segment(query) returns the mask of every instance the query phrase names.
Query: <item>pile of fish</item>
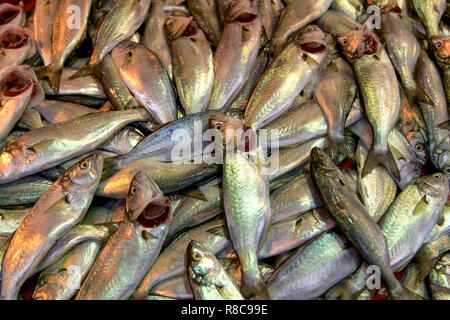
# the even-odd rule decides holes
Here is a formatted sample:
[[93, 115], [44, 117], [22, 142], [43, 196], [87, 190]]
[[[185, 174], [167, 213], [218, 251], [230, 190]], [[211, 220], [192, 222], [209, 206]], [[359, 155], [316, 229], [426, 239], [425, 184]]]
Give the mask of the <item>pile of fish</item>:
[[[441, 0], [37, 0], [34, 7], [3, 3], [0, 8], [0, 299], [82, 300], [86, 299], [383, 299], [450, 299], [450, 218], [449, 201], [450, 153], [450, 6]], [[213, 156], [223, 155], [223, 163], [206, 160], [206, 150], [214, 145]], [[189, 150], [175, 160], [174, 150]], [[210, 131], [218, 139], [201, 140]], [[266, 147], [259, 140], [263, 133], [268, 137]]]

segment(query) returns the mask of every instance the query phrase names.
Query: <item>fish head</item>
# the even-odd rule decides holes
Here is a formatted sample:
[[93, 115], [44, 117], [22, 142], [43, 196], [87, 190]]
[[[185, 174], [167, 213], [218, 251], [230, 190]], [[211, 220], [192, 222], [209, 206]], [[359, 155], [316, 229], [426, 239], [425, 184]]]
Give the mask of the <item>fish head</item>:
[[[250, 127], [241, 119], [230, 116], [224, 115], [212, 115], [210, 118], [210, 127], [218, 131], [222, 137], [221, 146], [226, 145], [233, 145], [236, 149], [245, 150], [252, 150], [255, 146], [253, 145], [256, 140], [256, 134], [254, 130]], [[215, 141], [215, 143], [219, 143], [219, 141]], [[247, 144], [252, 142], [252, 145]]]
[[0, 75], [0, 99], [22, 98], [32, 92], [34, 84], [34, 80], [23, 68], [17, 67], [10, 67], [3, 70]]
[[441, 172], [437, 172], [417, 179], [415, 181], [416, 186], [426, 195], [435, 200], [439, 202], [445, 203], [448, 196], [449, 190], [449, 184], [447, 176]]
[[85, 158], [79, 162], [75, 164], [65, 172], [62, 178], [62, 182], [64, 187], [71, 190], [76, 192], [78, 189], [85, 191], [93, 186], [96, 186], [101, 176], [103, 168], [103, 156], [98, 153], [94, 153]]
[[423, 136], [419, 131], [409, 131], [405, 136], [414, 151], [417, 160], [423, 165], [425, 164], [428, 159], [428, 150], [427, 145]]
[[0, 155], [0, 182], [8, 182], [25, 164], [25, 159], [26, 159], [23, 155], [24, 151], [25, 151], [23, 147], [13, 141], [6, 147]]
[[310, 156], [310, 164], [314, 171], [319, 172], [326, 172], [338, 170], [332, 159], [328, 156], [328, 154], [318, 147], [314, 147], [311, 151]]
[[194, 21], [193, 22], [193, 17], [177, 16], [169, 16], [165, 22], [165, 26], [166, 32], [168, 39], [172, 41], [183, 36], [188, 37], [194, 36], [198, 31], [198, 27]]
[[10, 50], [15, 49], [19, 49], [31, 45], [31, 38], [27, 31], [20, 27], [11, 25], [5, 28], [0, 35], [0, 49], [8, 49]]
[[445, 69], [449, 67], [450, 65], [450, 36], [444, 36], [438, 35], [440, 36], [432, 36], [429, 41], [430, 41], [430, 47], [433, 54], [436, 60], [441, 67], [441, 68]]
[[245, 25], [254, 21], [258, 18], [259, 15], [257, 7], [257, 1], [253, 0], [231, 0], [227, 11], [225, 17], [228, 22], [238, 22]]
[[304, 53], [305, 57], [311, 57], [315, 61], [320, 64], [322, 59], [324, 58], [327, 52], [328, 45], [330, 42], [330, 37], [325, 33], [317, 25], [311, 24], [303, 28], [298, 33], [293, 39], [297, 46], [301, 48]]
[[4, 26], [9, 25], [23, 26], [25, 23], [26, 16], [22, 6], [18, 5], [15, 5], [7, 3], [2, 3], [4, 4], [0, 4], [0, 29]]
[[123, 129], [117, 134], [115, 138], [116, 140], [115, 142], [117, 150], [114, 151], [116, 151], [120, 154], [125, 154], [129, 152], [140, 142], [144, 139], [144, 137], [142, 133], [138, 130], [134, 128], [130, 127]]
[[144, 228], [156, 228], [163, 224], [165, 225], [169, 225], [172, 217], [169, 198], [164, 196], [160, 189], [152, 179], [145, 173], [140, 171], [133, 178], [130, 184], [125, 207], [126, 215], [129, 220], [137, 223]]
[[365, 46], [364, 35], [363, 30], [353, 30], [345, 32], [339, 34], [336, 38], [336, 42], [342, 53], [349, 62], [352, 62], [363, 55]]
[[200, 281], [204, 279], [204, 277], [208, 275], [212, 272], [217, 269], [216, 262], [214, 255], [208, 250], [200, 243], [198, 241], [192, 240], [188, 245], [186, 254], [188, 266], [188, 270], [191, 277], [195, 280]]

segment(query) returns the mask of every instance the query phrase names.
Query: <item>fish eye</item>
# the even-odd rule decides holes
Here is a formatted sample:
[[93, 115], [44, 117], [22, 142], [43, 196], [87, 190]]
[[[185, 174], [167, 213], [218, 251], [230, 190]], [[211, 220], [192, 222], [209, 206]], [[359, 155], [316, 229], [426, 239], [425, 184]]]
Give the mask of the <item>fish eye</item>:
[[219, 131], [222, 131], [222, 125], [219, 123], [218, 122], [215, 126], [215, 129]]
[[417, 144], [416, 146], [416, 150], [417, 152], [421, 152], [425, 149], [424, 148], [422, 144]]
[[201, 259], [201, 254], [197, 252], [196, 251], [193, 255], [194, 260], [198, 261], [199, 260]]
[[310, 25], [306, 27], [305, 31], [309, 32], [314, 30], [314, 27], [311, 25]]
[[342, 38], [339, 40], [342, 45], [346, 46], [348, 43], [348, 39], [349, 38], [346, 37]]
[[442, 180], [442, 176], [438, 173], [434, 173], [436, 174], [433, 174], [433, 177], [438, 180]]
[[442, 41], [439, 40], [435, 42], [435, 46], [437, 49], [441, 49], [443, 45]]
[[446, 166], [444, 169], [444, 172], [448, 175], [450, 175], [450, 166]]
[[134, 186], [132, 186], [130, 190], [130, 192], [133, 196], [136, 192], [136, 187]]
[[80, 165], [81, 168], [84, 169], [88, 168], [88, 162], [87, 161], [83, 161]]

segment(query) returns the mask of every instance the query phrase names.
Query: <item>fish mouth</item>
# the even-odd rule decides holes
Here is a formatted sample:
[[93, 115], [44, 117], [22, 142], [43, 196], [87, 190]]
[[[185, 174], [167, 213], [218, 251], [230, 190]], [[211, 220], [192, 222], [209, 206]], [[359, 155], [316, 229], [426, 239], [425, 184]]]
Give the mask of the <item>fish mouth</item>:
[[313, 54], [325, 51], [326, 50], [326, 46], [323, 44], [319, 42], [317, 42], [313, 41], [315, 42], [310, 42], [302, 44], [301, 45], [301, 49], [306, 52]]
[[243, 13], [234, 20], [243, 23], [249, 23], [253, 21], [257, 18], [257, 15], [250, 13]]
[[18, 71], [19, 70], [15, 70], [6, 75], [6, 77], [1, 80], [0, 84], [0, 88], [2, 88], [0, 92], [3, 96], [8, 97], [15, 97], [23, 93], [29, 89], [33, 84], [33, 80], [23, 73]]
[[16, 8], [8, 7], [0, 11], [0, 25], [4, 25], [7, 24], [16, 18], [21, 12], [22, 11], [18, 8]]
[[153, 201], [148, 204], [143, 211], [135, 221], [145, 228], [154, 228], [159, 226], [167, 221], [169, 217], [171, 209], [170, 208], [170, 200], [166, 197], [161, 197], [161, 198]]
[[0, 48], [9, 49], [17, 49], [23, 47], [28, 44], [29, 40], [29, 37], [27, 33], [22, 29], [18, 28], [13, 28], [15, 29], [10, 29], [6, 31], [2, 34], [0, 36]]

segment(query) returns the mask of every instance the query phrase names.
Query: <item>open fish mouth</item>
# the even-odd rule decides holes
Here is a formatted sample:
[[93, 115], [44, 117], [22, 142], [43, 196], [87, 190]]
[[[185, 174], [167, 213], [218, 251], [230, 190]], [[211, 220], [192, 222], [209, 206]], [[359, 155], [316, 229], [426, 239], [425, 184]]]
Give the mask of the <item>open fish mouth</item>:
[[170, 214], [170, 202], [167, 197], [163, 197], [162, 199], [150, 202], [136, 220], [140, 225], [146, 228], [154, 228], [166, 222]]
[[243, 13], [234, 20], [243, 23], [249, 23], [254, 21], [258, 16], [254, 14], [250, 13]]
[[18, 28], [13, 28], [15, 29], [9, 29], [0, 35], [0, 48], [9, 49], [16, 49], [21, 48], [28, 44], [30, 38], [26, 32], [22, 29]]
[[0, 94], [6, 97], [14, 97], [19, 95], [28, 90], [33, 84], [33, 80], [27, 76], [20, 72], [15, 70], [6, 75], [6, 77], [1, 80], [0, 85]]
[[13, 20], [21, 13], [20, 9], [11, 7], [8, 7], [0, 11], [0, 25], [5, 25], [12, 21]]
[[312, 54], [322, 52], [326, 50], [326, 46], [323, 44], [319, 42], [310, 42], [302, 44], [301, 45], [302, 50]]

